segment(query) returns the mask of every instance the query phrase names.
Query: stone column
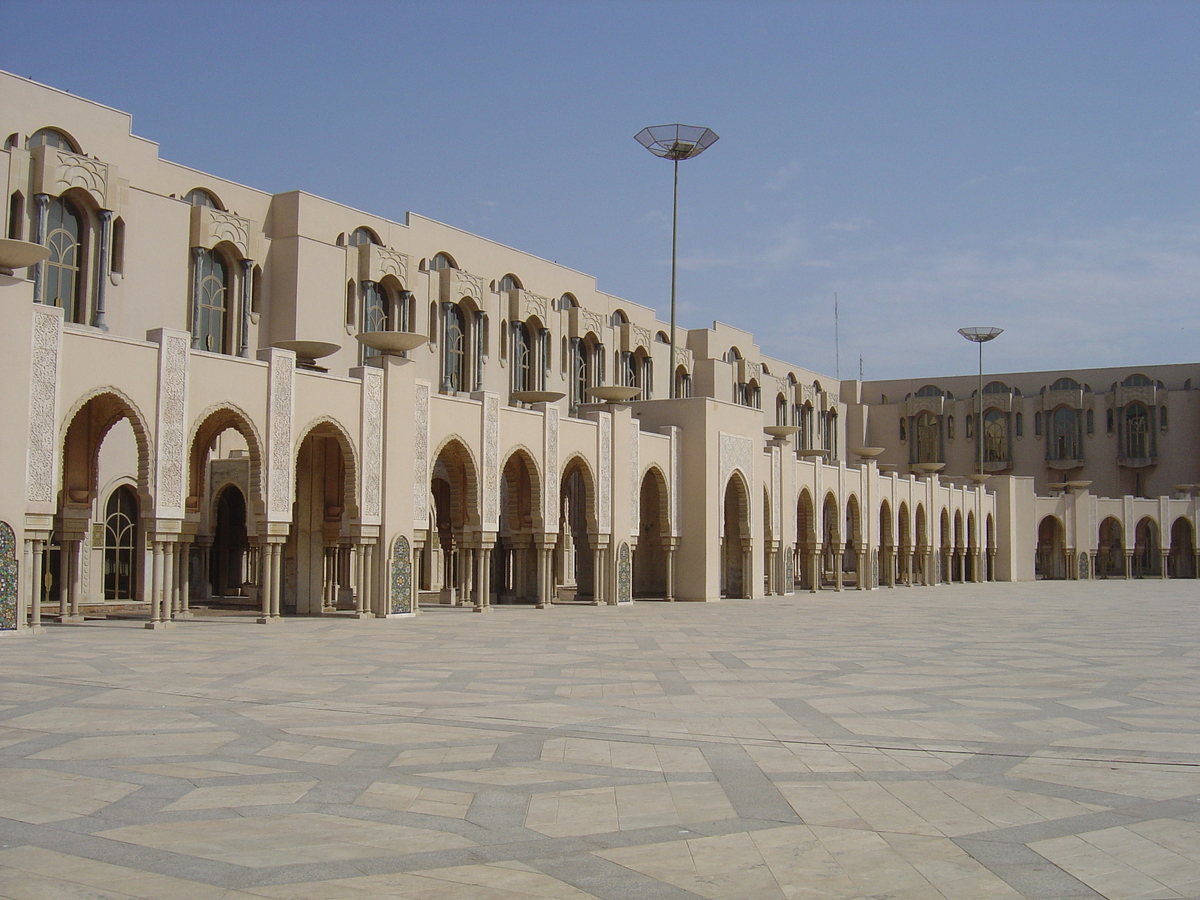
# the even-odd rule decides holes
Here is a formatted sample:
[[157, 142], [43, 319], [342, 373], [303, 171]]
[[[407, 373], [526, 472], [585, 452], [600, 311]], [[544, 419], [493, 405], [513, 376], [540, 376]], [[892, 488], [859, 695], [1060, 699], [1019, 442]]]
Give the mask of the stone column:
[[177, 596], [175, 588], [175, 545], [171, 542], [163, 542], [163, 619], [168, 620], [173, 620], [177, 612]]
[[283, 544], [278, 543], [270, 545], [272, 560], [272, 578], [270, 587], [271, 607], [272, 618], [276, 621], [281, 621], [281, 589]]
[[753, 582], [753, 550], [751, 546], [742, 551], [742, 592], [745, 598], [749, 599], [755, 596], [754, 590], [755, 586]]
[[[36, 209], [34, 242], [45, 245], [46, 233], [47, 210], [50, 198], [46, 193], [37, 193], [34, 197]], [[36, 265], [34, 273], [34, 282], [33, 299], [35, 303], [43, 303], [42, 292], [44, 281], [44, 274], [45, 260], [41, 260]]]
[[149, 629], [160, 629], [166, 627], [163, 600], [163, 584], [164, 554], [162, 541], [151, 540], [152, 567], [150, 600], [151, 620], [145, 627]]
[[550, 592], [551, 577], [550, 568], [550, 549], [544, 545], [538, 545], [534, 548], [537, 555], [537, 608], [542, 609], [549, 608], [552, 603]]
[[873, 579], [872, 568], [868, 563], [868, 554], [865, 544], [859, 544], [855, 552], [857, 569], [856, 590], [867, 590], [873, 587]]
[[1165, 549], [1160, 549], [1160, 578], [1166, 580], [1169, 576], [1169, 548]]
[[774, 547], [768, 546], [766, 556], [766, 584], [765, 591], [767, 595], [782, 594], [783, 592], [779, 587], [777, 583], [778, 579], [776, 570], [777, 552]]
[[593, 541], [593, 605], [600, 605], [605, 595], [604, 588], [604, 581], [603, 550], [595, 546]]
[[997, 551], [993, 548], [988, 548], [986, 552], [987, 557], [988, 569], [984, 576], [985, 580], [991, 581], [995, 581], [995, 560]]
[[1125, 550], [1125, 559], [1124, 576], [1127, 580], [1132, 578], [1132, 572], [1133, 550]]
[[677, 539], [671, 538], [666, 541], [666, 601], [671, 602], [675, 600], [676, 551]]
[[835, 591], [840, 592], [844, 590], [842, 569], [843, 551], [839, 542], [833, 553], [833, 559], [835, 586]]
[[821, 582], [821, 573], [823, 554], [823, 547], [818, 543], [806, 550], [807, 558], [806, 562], [808, 568], [810, 584], [810, 593], [816, 593], [820, 590]]
[[199, 302], [201, 295], [201, 261], [205, 252], [204, 247], [192, 247], [193, 274], [192, 283], [193, 287], [191, 317], [192, 349], [203, 349], [200, 344], [199, 327]]
[[242, 281], [241, 323], [241, 330], [239, 342], [238, 357], [248, 358], [248, 347], [252, 293], [253, 271], [254, 260], [244, 259], [241, 261], [243, 270]]
[[271, 595], [273, 580], [273, 560], [270, 543], [263, 543], [261, 550], [261, 568], [260, 583], [261, 617], [257, 620], [259, 624], [269, 624], [272, 620], [273, 599]]
[[92, 325], [102, 330], [107, 331], [105, 316], [105, 301], [106, 285], [110, 272], [110, 261], [111, 225], [113, 214], [111, 210], [101, 209], [99, 215], [101, 225], [99, 239], [99, 269], [96, 287], [95, 310]]
[[30, 575], [28, 579], [30, 603], [29, 612], [29, 622], [31, 630], [38, 632], [42, 631], [41, 618], [41, 610], [42, 570], [45, 541], [41, 539], [34, 539], [26, 542], [26, 557], [30, 562], [29, 571]]
[[361, 604], [362, 616], [370, 618], [374, 618], [375, 596], [375, 589], [374, 574], [375, 570], [374, 561], [374, 543], [369, 542], [364, 545], [363, 552], [364, 557], [362, 589], [363, 599]]
[[193, 614], [190, 609], [190, 571], [191, 547], [190, 542], [184, 542], [180, 547], [181, 572], [180, 589], [180, 604], [181, 610], [180, 617], [187, 619], [193, 618]]
[[490, 582], [492, 563], [492, 546], [485, 544], [481, 550], [479, 586], [480, 594], [480, 604], [479, 611], [490, 611], [491, 607], [490, 597], [491, 589]]

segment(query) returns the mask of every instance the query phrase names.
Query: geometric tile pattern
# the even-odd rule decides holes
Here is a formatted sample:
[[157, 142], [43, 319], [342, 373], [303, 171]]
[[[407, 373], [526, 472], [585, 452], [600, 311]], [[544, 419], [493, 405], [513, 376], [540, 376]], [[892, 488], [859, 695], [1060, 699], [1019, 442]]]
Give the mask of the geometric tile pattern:
[[290, 619], [270, 630], [234, 616], [198, 617], [154, 634], [127, 620], [58, 626], [0, 641], [0, 898], [338, 898], [549, 900], [560, 898], [903, 898], [1200, 898], [1200, 621], [1196, 581], [1094, 581], [890, 589], [701, 604], [643, 602], [620, 608], [498, 606], [482, 617], [464, 608], [435, 608], [409, 620]]

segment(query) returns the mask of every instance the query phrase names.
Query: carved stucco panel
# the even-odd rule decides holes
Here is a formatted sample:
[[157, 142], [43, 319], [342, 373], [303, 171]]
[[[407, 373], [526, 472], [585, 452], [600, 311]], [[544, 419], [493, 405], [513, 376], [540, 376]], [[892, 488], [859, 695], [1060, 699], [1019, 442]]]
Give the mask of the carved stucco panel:
[[488, 393], [484, 399], [484, 443], [483, 452], [484, 526], [485, 530], [496, 530], [499, 526], [499, 397]]
[[554, 531], [558, 529], [560, 491], [558, 468], [559, 414], [558, 408], [548, 404], [545, 413], [545, 432], [543, 493], [545, 498], [544, 519], [546, 531]]
[[231, 213], [213, 209], [207, 209], [209, 238], [211, 242], [208, 246], [212, 247], [221, 242], [226, 241], [238, 247], [244, 258], [251, 258], [250, 245], [251, 224], [249, 220]]
[[35, 503], [53, 503], [57, 431], [57, 390], [61, 349], [61, 312], [52, 307], [35, 307], [32, 334], [32, 348], [27, 455], [26, 500]]
[[602, 412], [599, 416], [599, 482], [597, 499], [599, 527], [602, 534], [612, 534], [612, 414]]
[[680, 487], [682, 478], [681, 465], [680, 431], [678, 427], [671, 427], [669, 431], [670, 437], [670, 451], [671, 459], [670, 474], [671, 482], [669, 486], [670, 498], [670, 513], [671, 517], [670, 526], [672, 536], [680, 536], [680, 514], [681, 506]]
[[188, 338], [181, 333], [163, 333], [159, 356], [158, 420], [157, 425], [158, 466], [156, 500], [160, 514], [169, 510], [179, 511], [183, 510], [185, 497], [186, 414], [187, 410]]
[[292, 501], [292, 454], [294, 399], [294, 356], [281, 351], [272, 353], [270, 359], [271, 369], [269, 419], [270, 466], [269, 475], [270, 490], [269, 494], [270, 512], [276, 516], [283, 515], [290, 517]]
[[383, 396], [382, 371], [371, 368], [363, 368], [363, 407], [362, 414], [363, 430], [362, 441], [363, 453], [362, 502], [363, 518], [372, 520], [366, 524], [377, 524], [381, 513], [382, 484], [383, 422]]
[[722, 496], [731, 474], [736, 470], [741, 470], [749, 490], [753, 489], [752, 438], [722, 432], [719, 437], [719, 486]]
[[409, 260], [408, 255], [388, 247], [382, 247], [374, 246], [377, 260], [377, 270], [378, 280], [390, 275], [396, 278], [404, 286], [408, 286], [408, 276]]
[[640, 431], [634, 418], [630, 436], [629, 453], [630, 489], [630, 534], [636, 538], [640, 531]]
[[413, 466], [413, 496], [414, 524], [421, 529], [428, 528], [429, 452], [429, 420], [431, 387], [429, 383], [417, 381], [415, 385], [414, 398], [414, 443]]
[[54, 168], [49, 194], [60, 194], [72, 188], [79, 188], [88, 192], [102, 209], [107, 207], [108, 184], [110, 176], [110, 167], [105, 163], [83, 156], [59, 150], [57, 164]]

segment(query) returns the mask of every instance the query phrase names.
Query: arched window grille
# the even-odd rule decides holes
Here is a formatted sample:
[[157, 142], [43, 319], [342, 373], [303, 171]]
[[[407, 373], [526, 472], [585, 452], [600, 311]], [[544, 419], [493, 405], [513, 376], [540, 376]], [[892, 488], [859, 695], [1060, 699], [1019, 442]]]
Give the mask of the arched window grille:
[[1082, 458], [1079, 430], [1079, 418], [1076, 410], [1066, 407], [1060, 407], [1051, 414], [1047, 448], [1047, 458], [1054, 460], [1076, 460]]
[[529, 326], [523, 322], [511, 322], [512, 336], [512, 387], [514, 391], [528, 391], [535, 390], [534, 366], [534, 351], [532, 337]]
[[468, 358], [466, 343], [466, 324], [462, 309], [456, 304], [447, 304], [445, 313], [443, 354], [443, 379], [442, 390], [448, 392], [455, 392], [467, 389], [466, 367]]
[[983, 434], [985, 463], [1006, 463], [1010, 459], [1008, 435], [1008, 424], [1007, 415], [1001, 410], [993, 408], [986, 411], [984, 418]]
[[1129, 459], [1148, 459], [1154, 455], [1150, 412], [1144, 404], [1135, 401], [1126, 407], [1123, 417], [1123, 457]]
[[[377, 332], [390, 330], [387, 292], [377, 282], [365, 281], [362, 284], [362, 332]], [[379, 351], [364, 346], [363, 351], [364, 359], [379, 355]]]
[[912, 461], [918, 463], [928, 463], [941, 462], [941, 423], [939, 417], [928, 411], [923, 411], [916, 416], [914, 426], [916, 440], [913, 446], [913, 456]]
[[572, 411], [576, 411], [579, 404], [586, 402], [586, 390], [588, 386], [588, 371], [586, 347], [582, 338], [571, 338], [570, 349], [570, 368], [569, 372], [570, 386], [570, 401]]
[[197, 188], [188, 192], [183, 200], [191, 206], [196, 206], [219, 210], [224, 209], [220, 202], [212, 193], [205, 189], [201, 188]]
[[79, 155], [80, 149], [67, 135], [55, 128], [42, 128], [32, 134], [27, 140], [26, 147], [31, 150], [39, 146], [47, 146]]
[[43, 266], [43, 287], [41, 295], [45, 304], [62, 307], [66, 322], [83, 322], [83, 239], [85, 235], [85, 219], [76, 205], [67, 199], [59, 197], [50, 201], [46, 214], [46, 231], [45, 244], [51, 251]]
[[105, 600], [134, 599], [137, 567], [136, 560], [138, 521], [138, 505], [133, 490], [127, 486], [122, 485], [111, 494], [106, 505], [103, 554], [103, 588]]
[[231, 295], [229, 268], [219, 252], [212, 250], [200, 250], [196, 255], [195, 301], [196, 310], [193, 348], [225, 354], [227, 325], [229, 317], [229, 303]]

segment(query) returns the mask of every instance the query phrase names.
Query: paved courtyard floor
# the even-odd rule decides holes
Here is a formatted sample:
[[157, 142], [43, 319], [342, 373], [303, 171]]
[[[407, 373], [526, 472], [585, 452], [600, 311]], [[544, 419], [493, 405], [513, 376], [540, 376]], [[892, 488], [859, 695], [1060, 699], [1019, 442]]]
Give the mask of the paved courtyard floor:
[[1200, 898], [1200, 581], [970, 585], [693, 604], [638, 603], [632, 607], [497, 608], [488, 616], [442, 608], [400, 622], [293, 619], [271, 628], [232, 616], [200, 618], [157, 633], [125, 620], [48, 627], [43, 635], [0, 639], [0, 896], [14, 900], [70, 898], [526, 900], [530, 898], [891, 898]]

